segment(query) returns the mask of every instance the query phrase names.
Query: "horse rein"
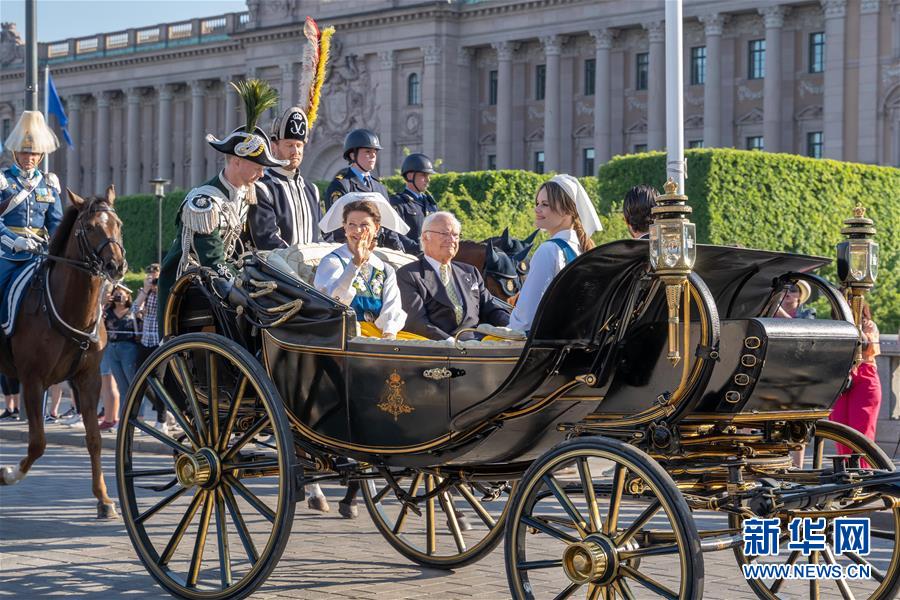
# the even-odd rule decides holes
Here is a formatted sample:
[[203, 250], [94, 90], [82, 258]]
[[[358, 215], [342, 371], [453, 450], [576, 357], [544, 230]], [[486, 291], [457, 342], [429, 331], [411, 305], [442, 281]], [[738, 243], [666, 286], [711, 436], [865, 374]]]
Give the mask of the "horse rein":
[[[51, 261], [59, 262], [103, 280], [101, 285], [97, 310], [92, 330], [88, 332], [83, 331], [68, 324], [59, 313], [55, 305], [50, 288], [50, 269], [44, 269], [44, 279], [45, 295], [47, 302], [44, 306], [44, 310], [52, 316], [51, 322], [55, 321], [72, 340], [79, 345], [82, 351], [86, 351], [91, 343], [97, 343], [99, 339], [99, 329], [102, 322], [102, 312], [105, 294], [108, 285], [117, 283], [103, 271], [103, 261], [101, 254], [106, 247], [114, 244], [120, 247], [124, 256], [125, 250], [122, 244], [115, 238], [108, 236], [96, 246], [92, 248], [87, 240], [87, 231], [81, 214], [78, 219], [78, 229], [74, 232], [80, 254], [88, 258], [77, 260], [41, 253], [40, 256]], [[98, 212], [109, 212], [115, 214], [115, 210], [110, 206], [98, 208], [92, 207], [86, 215], [90, 216]], [[127, 261], [124, 266], [127, 270]]]

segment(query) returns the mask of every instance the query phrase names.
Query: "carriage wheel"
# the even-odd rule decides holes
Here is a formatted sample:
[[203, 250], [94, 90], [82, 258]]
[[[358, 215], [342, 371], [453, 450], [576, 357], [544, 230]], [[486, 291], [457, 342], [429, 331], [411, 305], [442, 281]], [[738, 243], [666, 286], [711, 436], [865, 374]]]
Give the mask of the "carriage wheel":
[[[780, 545], [782, 551], [779, 556], [766, 557], [761, 563], [787, 564], [804, 563], [848, 566], [853, 565], [870, 565], [872, 579], [842, 579], [824, 580], [747, 579], [748, 583], [759, 597], [768, 600], [830, 597], [861, 600], [895, 600], [900, 592], [900, 506], [891, 507], [891, 501], [875, 497], [867, 501], [857, 501], [845, 506], [829, 505], [837, 512], [833, 517], [826, 517], [826, 549], [824, 553], [814, 551], [807, 557], [798, 552], [785, 549], [788, 540], [786, 531]], [[807, 459], [812, 451], [812, 469], [831, 467], [826, 455], [838, 453], [829, 443], [841, 443], [864, 457], [873, 468], [894, 471], [894, 465], [888, 456], [875, 444], [857, 431], [843, 424], [823, 420], [816, 423], [814, 436], [807, 448]], [[871, 539], [872, 551], [867, 557], [851, 552], [836, 556], [832, 542], [832, 525], [834, 517], [841, 516], [838, 509], [864, 507], [870, 509], [860, 513], [848, 515], [871, 518]], [[739, 546], [734, 549], [739, 565], [757, 563], [757, 558], [743, 554], [743, 548]], [[731, 516], [731, 526], [740, 531], [741, 523], [739, 518]]]
[[[117, 450], [117, 479], [124, 521], [137, 554], [155, 580], [170, 593], [181, 598], [211, 600], [244, 598], [261, 585], [275, 566], [287, 543], [294, 515], [294, 455], [292, 434], [279, 394], [260, 363], [246, 350], [223, 336], [193, 332], [178, 337], [157, 349], [138, 371], [130, 389], [119, 430]], [[164, 435], [138, 417], [143, 397], [159, 397], [184, 432], [177, 439]], [[171, 448], [172, 454], [164, 457], [139, 453], [140, 440], [154, 439]]]
[[366, 506], [377, 528], [391, 545], [405, 557], [422, 566], [441, 569], [454, 569], [473, 563], [495, 548], [501, 539], [508, 510], [510, 493], [514, 486], [504, 481], [497, 482], [463, 481], [452, 475], [444, 475], [437, 471], [398, 469], [393, 471], [395, 482], [407, 496], [403, 500], [386, 479], [377, 477], [361, 481]]
[[[689, 507], [670, 476], [647, 454], [625, 443], [603, 437], [575, 438], [561, 444], [537, 460], [526, 473], [513, 499], [505, 540], [506, 569], [512, 597], [519, 599], [586, 597], [590, 599], [639, 598], [700, 599], [703, 591], [703, 562], [698, 535]], [[670, 540], [659, 542], [654, 532], [669, 532]]]

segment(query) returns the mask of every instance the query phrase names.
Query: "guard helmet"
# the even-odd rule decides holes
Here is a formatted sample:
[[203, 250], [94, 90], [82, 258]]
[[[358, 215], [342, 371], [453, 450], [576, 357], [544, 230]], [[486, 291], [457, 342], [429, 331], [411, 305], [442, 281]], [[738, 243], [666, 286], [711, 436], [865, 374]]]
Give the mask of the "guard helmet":
[[401, 167], [401, 173], [404, 178], [406, 178], [407, 173], [414, 172], [412, 173], [418, 172], [430, 174], [435, 174], [436, 172], [433, 167], [433, 164], [430, 158], [424, 154], [420, 153], [414, 153], [407, 156], [404, 160]]
[[344, 146], [343, 155], [344, 159], [350, 161], [349, 154], [354, 151], [360, 148], [372, 148], [378, 150], [382, 149], [379, 139], [376, 133], [368, 129], [356, 129], [349, 132], [344, 141]]

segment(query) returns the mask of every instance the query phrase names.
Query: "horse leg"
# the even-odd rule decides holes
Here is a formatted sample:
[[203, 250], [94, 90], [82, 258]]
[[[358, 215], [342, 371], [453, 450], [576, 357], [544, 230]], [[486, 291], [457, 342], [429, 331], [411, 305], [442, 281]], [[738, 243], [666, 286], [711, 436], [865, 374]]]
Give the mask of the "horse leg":
[[26, 457], [21, 460], [17, 467], [3, 467], [0, 471], [0, 482], [6, 485], [14, 485], [23, 479], [35, 461], [43, 455], [46, 447], [42, 409], [43, 394], [44, 390], [41, 383], [33, 379], [20, 381], [20, 411], [24, 406], [24, 411], [27, 416], [29, 433], [28, 451]]
[[86, 446], [90, 455], [92, 476], [92, 491], [97, 500], [97, 507], [98, 519], [112, 519], [117, 517], [115, 503], [108, 495], [104, 476], [102, 470], [101, 456], [102, 444], [98, 421], [96, 416], [101, 384], [101, 378], [99, 368], [82, 371], [71, 382], [74, 395], [81, 410], [82, 417], [85, 427]]

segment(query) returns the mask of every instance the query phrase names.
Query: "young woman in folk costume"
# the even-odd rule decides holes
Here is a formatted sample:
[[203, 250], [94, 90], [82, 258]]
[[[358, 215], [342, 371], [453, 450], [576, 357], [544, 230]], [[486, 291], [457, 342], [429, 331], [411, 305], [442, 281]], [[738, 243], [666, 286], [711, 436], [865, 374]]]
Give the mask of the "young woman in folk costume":
[[592, 202], [578, 180], [571, 175], [561, 174], [542, 184], [538, 190], [535, 203], [535, 226], [544, 231], [551, 237], [538, 247], [531, 259], [529, 272], [510, 317], [509, 328], [529, 332], [542, 296], [557, 273], [580, 254], [595, 247], [590, 236], [595, 232], [603, 229]]
[[232, 271], [229, 261], [241, 253], [240, 237], [243, 231], [250, 205], [255, 203], [255, 182], [261, 178], [265, 167], [284, 167], [289, 163], [273, 157], [269, 137], [256, 124], [262, 113], [278, 103], [277, 93], [264, 81], [252, 80], [233, 85], [244, 102], [247, 124], [236, 129], [222, 141], [209, 134], [205, 138], [213, 148], [226, 155], [225, 168], [211, 179], [190, 191], [183, 202], [177, 218], [179, 233], [163, 261], [158, 284], [159, 304], [158, 314], [160, 336], [164, 331], [164, 321], [169, 293], [177, 278], [189, 268], [201, 266], [212, 268], [224, 275]]

